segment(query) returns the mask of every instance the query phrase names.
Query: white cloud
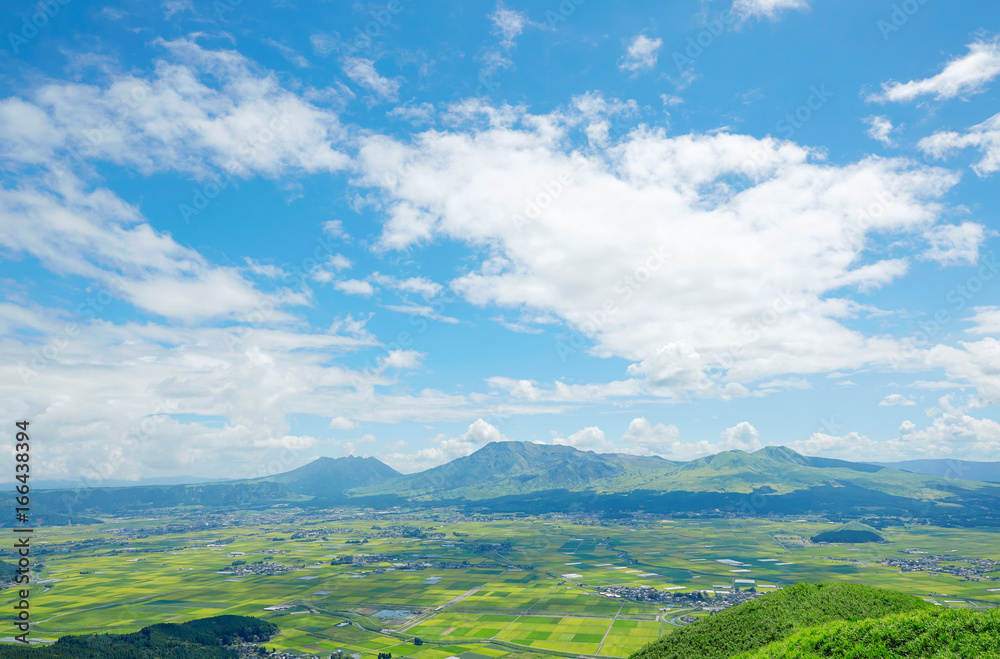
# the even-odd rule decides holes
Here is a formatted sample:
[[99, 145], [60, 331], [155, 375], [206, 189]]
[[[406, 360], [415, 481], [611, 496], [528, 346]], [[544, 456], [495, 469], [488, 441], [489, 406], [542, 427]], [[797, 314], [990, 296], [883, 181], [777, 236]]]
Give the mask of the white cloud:
[[660, 424], [652, 425], [646, 418], [640, 417], [631, 421], [622, 441], [628, 451], [640, 454], [667, 456], [675, 455], [681, 450], [680, 431], [676, 426]]
[[189, 11], [193, 12], [194, 10], [191, 0], [167, 0], [163, 2], [164, 18], [165, 20], [169, 20], [175, 14], [185, 11]]
[[1000, 112], [984, 122], [972, 127], [963, 133], [950, 131], [946, 132], [938, 132], [919, 141], [918, 147], [924, 152], [936, 158], [944, 158], [956, 151], [970, 147], [978, 148], [983, 157], [971, 168], [981, 177], [985, 177], [1000, 170]]
[[349, 237], [344, 228], [341, 220], [330, 220], [324, 222], [322, 226], [323, 232], [333, 238], [345, 238]]
[[939, 225], [928, 230], [923, 235], [931, 247], [920, 257], [928, 260], [932, 260], [944, 265], [975, 265], [979, 260], [979, 249], [989, 235], [996, 235], [980, 224], [973, 222], [965, 222], [960, 225]]
[[375, 293], [374, 287], [368, 281], [353, 279], [343, 280], [334, 282], [334, 287], [345, 294], [369, 297]]
[[457, 324], [461, 321], [455, 318], [438, 313], [433, 306], [412, 304], [411, 303], [400, 305], [385, 305], [386, 309], [400, 313], [421, 317], [451, 324]]
[[399, 369], [412, 370], [420, 367], [427, 354], [412, 350], [407, 350], [395, 349], [389, 351], [387, 355], [378, 358], [378, 363], [381, 369]]
[[338, 36], [322, 33], [317, 33], [310, 36], [310, 42], [317, 54], [321, 56], [326, 56], [341, 49], [341, 42]]
[[939, 400], [940, 409], [936, 410], [931, 425], [918, 431], [912, 423], [901, 429], [899, 438], [889, 443], [898, 451], [896, 459], [931, 458], [948, 458], [975, 460], [995, 460], [1000, 451], [1000, 423], [992, 419], [980, 419], [967, 414], [967, 407], [954, 405], [950, 396], [945, 396]]
[[894, 393], [886, 396], [879, 404], [879, 406], [887, 407], [888, 406], [915, 406], [916, 402], [902, 394]]
[[[380, 243], [386, 249], [401, 250], [436, 239], [449, 239], [476, 247], [490, 246], [479, 266], [451, 283], [451, 289], [473, 304], [560, 318], [571, 330], [555, 347], [565, 360], [582, 351], [633, 361], [632, 374], [667, 392], [692, 387], [707, 394], [741, 395], [739, 388], [757, 380], [859, 368], [881, 362], [898, 348], [892, 339], [867, 335], [841, 324], [855, 309], [844, 297], [844, 287], [870, 289], [889, 283], [907, 272], [907, 258], [872, 259], [869, 238], [883, 233], [919, 237], [941, 216], [940, 197], [959, 180], [957, 174], [904, 160], [873, 157], [840, 166], [825, 163], [822, 155], [790, 142], [732, 134], [668, 136], [658, 130], [638, 129], [582, 154], [571, 136], [587, 124], [579, 109], [534, 116], [519, 108], [477, 108], [475, 117], [496, 117], [487, 127], [475, 118], [450, 130], [421, 133], [410, 144], [383, 137], [363, 139], [359, 153], [360, 183], [374, 187], [387, 212]], [[556, 191], [544, 209], [531, 210], [525, 201], [538, 198], [546, 183]], [[879, 216], [859, 223], [859, 214], [876, 205]], [[569, 172], [570, 184], [553, 187], [559, 178]]]
[[275, 40], [267, 37], [264, 42], [276, 49], [289, 62], [300, 68], [307, 68], [311, 66], [308, 60], [290, 47]]
[[380, 456], [383, 461], [404, 473], [414, 473], [469, 455], [490, 442], [510, 440], [494, 426], [481, 418], [479, 418], [469, 426], [467, 430], [457, 437], [450, 438], [440, 435], [431, 441], [434, 445], [411, 454], [394, 453]]
[[371, 280], [383, 286], [406, 293], [413, 293], [418, 294], [425, 298], [432, 298], [440, 294], [443, 289], [441, 285], [426, 278], [420, 277], [399, 278], [375, 272], [371, 276]]
[[386, 113], [387, 117], [398, 118], [407, 121], [414, 125], [429, 124], [433, 123], [435, 110], [433, 105], [427, 102], [423, 102], [416, 104], [407, 103], [395, 107]]
[[826, 457], [856, 461], [870, 460], [879, 461], [890, 461], [906, 459], [897, 453], [888, 442], [882, 442], [873, 440], [856, 432], [852, 432], [842, 436], [838, 436], [821, 433], [815, 433], [807, 439], [787, 443], [787, 447], [805, 456]]
[[932, 368], [943, 368], [950, 382], [967, 383], [975, 387], [980, 397], [987, 402], [995, 404], [1000, 402], [1000, 341], [992, 337], [986, 337], [976, 342], [959, 342], [958, 347], [937, 345], [923, 353], [925, 365]]
[[[364, 396], [353, 387], [357, 374], [329, 362], [339, 356], [372, 345], [371, 341], [343, 335], [296, 332], [241, 323], [222, 328], [176, 328], [150, 323], [85, 322], [45, 308], [23, 309], [16, 313], [7, 304], [0, 312], [5, 340], [0, 346], [0, 408], [30, 417], [33, 422], [51, 428], [51, 442], [37, 454], [38, 467], [55, 479], [98, 475], [104, 478], [131, 478], [174, 470], [217, 477], [257, 476], [298, 466], [280, 458], [283, 448], [293, 449], [292, 461], [306, 458], [296, 451], [314, 445], [315, 439], [290, 433], [287, 415], [308, 414], [358, 417], [383, 406], [381, 395]], [[385, 404], [390, 408], [414, 406], [395, 399]], [[34, 336], [19, 331], [28, 327], [34, 328]], [[427, 408], [441, 406], [428, 397]]]
[[939, 74], [929, 78], [901, 83], [894, 81], [882, 84], [882, 93], [869, 95], [868, 100], [874, 102], [910, 102], [923, 95], [933, 95], [936, 100], [943, 100], [980, 93], [986, 90], [987, 84], [1000, 74], [1000, 41], [995, 39], [991, 41], [977, 41], [968, 46], [968, 54], [951, 60]]
[[341, 430], [350, 430], [356, 428], [358, 424], [354, 420], [341, 416], [331, 418], [329, 425], [330, 428]]
[[761, 449], [763, 446], [759, 440], [759, 434], [755, 427], [748, 422], [744, 421], [723, 431], [720, 436], [722, 440], [719, 445], [719, 450], [739, 450], [751, 452]]
[[594, 426], [582, 429], [564, 438], [557, 435], [554, 436], [551, 443], [561, 445], [570, 446], [583, 451], [593, 451], [599, 453], [613, 453], [617, 451], [617, 447], [611, 442], [607, 440], [604, 432], [598, 427]]
[[667, 396], [677, 395], [689, 390], [701, 390], [710, 388], [712, 384], [704, 370], [705, 365], [700, 355], [689, 345], [683, 341], [669, 344], [656, 350], [654, 354], [641, 362], [630, 365], [627, 370], [629, 375], [644, 377], [649, 387]]
[[253, 441], [252, 446], [259, 448], [271, 448], [295, 450], [301, 450], [309, 448], [317, 444], [319, 440], [311, 436], [303, 436], [285, 435], [281, 437], [271, 437], [258, 439]]
[[590, 402], [619, 397], [631, 397], [643, 393], [642, 384], [637, 380], [614, 381], [606, 383], [570, 384], [560, 381], [554, 382], [552, 386], [547, 388], [539, 387], [536, 382], [529, 380], [519, 380], [503, 377], [491, 377], [486, 380], [493, 388], [503, 391], [517, 399], [524, 400], [568, 403], [573, 402]]
[[136, 209], [105, 189], [89, 190], [73, 175], [64, 173], [36, 178], [24, 177], [19, 187], [0, 187], [0, 213], [4, 218], [4, 231], [0, 236], [0, 245], [13, 252], [31, 254], [56, 274], [85, 276], [142, 310], [162, 316], [189, 320], [214, 317], [243, 317], [255, 311], [263, 311], [272, 322], [288, 318], [277, 308], [289, 304], [304, 304], [306, 299], [283, 288], [268, 294], [259, 290], [238, 269], [214, 266], [192, 249], [179, 245], [170, 235], [156, 231]]
[[318, 265], [309, 272], [309, 276], [315, 281], [322, 283], [331, 283], [335, 278], [337, 273], [343, 270], [350, 269], [353, 264], [346, 256], [338, 253], [328, 256], [324, 264]]
[[373, 60], [359, 57], [348, 57], [343, 64], [343, 71], [352, 81], [371, 92], [376, 100], [384, 102], [396, 102], [398, 98], [398, 93], [400, 86], [399, 80], [387, 78], [379, 74], [375, 69]]
[[774, 21], [782, 11], [794, 9], [804, 10], [809, 8], [808, 0], [733, 0], [732, 11], [743, 18], [765, 18]]
[[975, 334], [1000, 335], [1000, 307], [992, 306], [986, 307], [976, 307], [972, 309], [974, 315], [971, 321], [974, 325], [965, 331]]
[[872, 115], [866, 118], [865, 122], [869, 127], [866, 133], [870, 138], [880, 142], [886, 146], [892, 146], [894, 142], [891, 135], [894, 129], [892, 122], [888, 117]]
[[502, 2], [498, 2], [495, 10], [489, 17], [494, 26], [494, 30], [502, 37], [502, 46], [509, 49], [515, 45], [515, 40], [523, 31], [528, 22], [525, 15], [521, 12], [507, 8]]
[[156, 40], [155, 45], [167, 52], [167, 58], [156, 61], [155, 74], [147, 77], [129, 74], [113, 75], [105, 87], [51, 81], [31, 90], [29, 99], [13, 97], [0, 101], [0, 143], [5, 158], [27, 164], [73, 163], [76, 159], [109, 161], [148, 173], [173, 169], [203, 178], [224, 179], [229, 175], [243, 177], [260, 174], [273, 177], [288, 171], [333, 172], [345, 167], [349, 158], [336, 147], [346, 136], [337, 116], [308, 103], [282, 88], [274, 74], [261, 72], [256, 65], [235, 51], [203, 50], [193, 41], [181, 39], [173, 41]]
[[626, 447], [623, 452], [644, 455], [656, 455], [673, 460], [686, 461], [726, 451], [739, 450], [750, 452], [763, 448], [758, 432], [754, 426], [745, 421], [723, 431], [720, 435], [721, 441], [714, 443], [704, 440], [693, 442], [685, 442], [680, 440], [680, 431], [673, 425], [667, 426], [662, 424], [652, 425], [646, 418], [640, 417], [632, 420], [621, 442]]
[[650, 38], [641, 34], [632, 38], [627, 47], [625, 54], [619, 63], [619, 69], [626, 71], [637, 72], [651, 69], [656, 65], [658, 52], [662, 45], [662, 38]]

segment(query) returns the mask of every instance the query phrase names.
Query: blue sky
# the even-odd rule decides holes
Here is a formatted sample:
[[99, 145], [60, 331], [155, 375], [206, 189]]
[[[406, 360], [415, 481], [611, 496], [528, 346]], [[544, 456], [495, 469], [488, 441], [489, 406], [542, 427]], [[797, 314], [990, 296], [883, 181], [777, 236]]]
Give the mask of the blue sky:
[[45, 477], [255, 476], [285, 470], [321, 455], [374, 455], [407, 472], [468, 454], [491, 440], [512, 439], [686, 459], [723, 450], [784, 444], [806, 454], [876, 460], [940, 457], [1000, 460], [1000, 342], [997, 185], [1000, 175], [1000, 8], [993, 2], [772, 0], [607, 3], [586, 1], [418, 3], [81, 2], [15, 3], [3, 20], [0, 95], [0, 363], [3, 418], [28, 418], [45, 438], [35, 457]]

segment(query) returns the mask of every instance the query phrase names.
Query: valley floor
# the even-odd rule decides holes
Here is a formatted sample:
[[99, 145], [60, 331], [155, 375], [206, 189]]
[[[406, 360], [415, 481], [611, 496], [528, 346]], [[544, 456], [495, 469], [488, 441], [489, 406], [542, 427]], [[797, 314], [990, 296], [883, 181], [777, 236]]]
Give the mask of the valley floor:
[[[900, 522], [881, 531], [888, 542], [868, 545], [814, 545], [808, 539], [832, 525], [819, 518], [759, 519], [702, 518], [603, 520], [564, 517], [468, 518], [452, 511], [423, 512], [338, 510], [322, 511], [280, 510], [226, 514], [189, 510], [141, 518], [107, 520], [101, 525], [47, 528], [36, 534], [37, 560], [45, 565], [31, 584], [32, 638], [36, 640], [95, 631], [128, 632], [156, 622], [174, 622], [223, 614], [253, 615], [275, 622], [283, 632], [266, 646], [325, 657], [335, 650], [368, 659], [382, 652], [415, 659], [478, 659], [545, 655], [625, 657], [654, 639], [711, 612], [799, 581], [861, 583], [909, 592], [948, 607], [984, 607], [1000, 603], [1000, 534], [997, 529], [941, 528]], [[16, 590], [0, 592], [1, 606], [11, 611]]]

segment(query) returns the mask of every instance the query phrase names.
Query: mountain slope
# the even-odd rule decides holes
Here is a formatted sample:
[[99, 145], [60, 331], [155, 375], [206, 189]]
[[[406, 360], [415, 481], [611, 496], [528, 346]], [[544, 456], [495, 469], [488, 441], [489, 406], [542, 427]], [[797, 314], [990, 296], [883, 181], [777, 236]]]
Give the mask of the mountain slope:
[[951, 524], [1000, 523], [1000, 487], [980, 482], [936, 478], [869, 464], [803, 456], [786, 447], [766, 447], [755, 452], [727, 451], [681, 464], [657, 458], [587, 452], [570, 447], [506, 441], [488, 444], [474, 453], [426, 471], [346, 491], [348, 497], [381, 497], [378, 504], [411, 502], [426, 505], [436, 502], [465, 503], [480, 509], [510, 512], [566, 512], [584, 510], [615, 512], [641, 510], [667, 512], [716, 510], [752, 514], [801, 514], [809, 512], [842, 514], [850, 510], [852, 518], [864, 513], [929, 517]]
[[916, 596], [855, 584], [812, 584], [800, 583], [720, 612], [664, 636], [648, 644], [632, 655], [630, 659], [722, 659], [764, 647], [806, 628], [834, 621], [878, 618], [888, 615], [934, 608]]
[[282, 484], [291, 492], [319, 497], [327, 497], [339, 495], [349, 489], [377, 484], [392, 480], [402, 476], [399, 472], [375, 458], [349, 456], [338, 458], [321, 457], [297, 469], [256, 480]]
[[603, 455], [566, 446], [507, 441], [490, 443], [472, 454], [416, 474], [412, 474], [375, 487], [358, 488], [353, 492], [360, 495], [393, 494], [424, 500], [459, 499], [475, 500], [555, 489], [585, 490], [624, 481], [645, 482], [651, 476], [676, 467], [676, 463], [656, 457], [613, 455]]

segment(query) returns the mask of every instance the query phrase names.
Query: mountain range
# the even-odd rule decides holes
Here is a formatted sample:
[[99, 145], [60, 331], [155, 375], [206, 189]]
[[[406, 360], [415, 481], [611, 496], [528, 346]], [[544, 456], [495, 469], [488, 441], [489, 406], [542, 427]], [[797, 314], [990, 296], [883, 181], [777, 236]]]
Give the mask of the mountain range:
[[941, 477], [960, 478], [997, 483], [1000, 483], [1000, 462], [978, 462], [948, 459], [921, 459], [897, 462], [889, 462], [871, 463], [880, 466], [891, 467], [915, 473]]
[[610, 514], [641, 510], [656, 513], [734, 513], [751, 515], [816, 513], [857, 515], [860, 510], [873, 514], [928, 518], [940, 523], [1000, 525], [1000, 484], [921, 473], [889, 466], [805, 456], [785, 447], [766, 447], [754, 452], [728, 451], [682, 463], [658, 457], [595, 453], [566, 446], [507, 441], [490, 443], [471, 454], [416, 474], [402, 474], [373, 457], [321, 458], [288, 472], [257, 479], [201, 484], [40, 492], [44, 501], [59, 501], [67, 514], [177, 505], [234, 506], [272, 505], [281, 502], [317, 507], [346, 504], [372, 506], [459, 506], [469, 510], [519, 512], [601, 511]]

